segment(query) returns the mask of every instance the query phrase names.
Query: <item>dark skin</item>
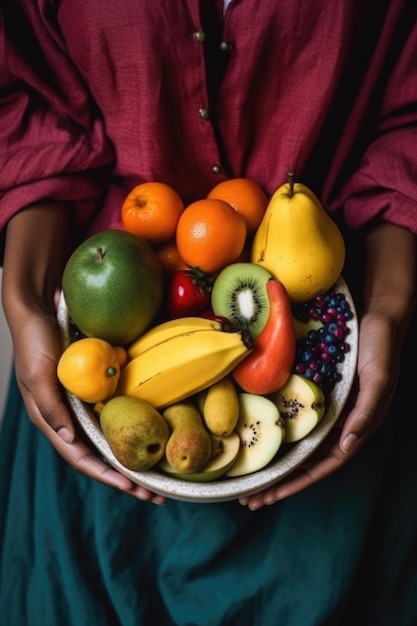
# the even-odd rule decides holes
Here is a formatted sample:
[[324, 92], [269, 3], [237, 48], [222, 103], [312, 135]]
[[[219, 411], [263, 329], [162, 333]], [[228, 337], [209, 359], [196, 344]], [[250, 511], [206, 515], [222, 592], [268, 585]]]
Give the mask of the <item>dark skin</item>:
[[[56, 367], [61, 351], [55, 316], [56, 299], [66, 258], [69, 228], [72, 217], [71, 208], [65, 204], [49, 202], [30, 206], [13, 217], [7, 226], [3, 276], [3, 303], [13, 342], [17, 379], [30, 419], [44, 434], [62, 457], [76, 470], [100, 482], [118, 489], [136, 498], [163, 505], [165, 499], [134, 483], [102, 461], [78, 431], [64, 401], [56, 375]], [[395, 389], [401, 357], [401, 347], [407, 325], [415, 306], [416, 261], [416, 236], [405, 229], [388, 223], [380, 223], [367, 236], [365, 242], [366, 252], [362, 312], [360, 322], [357, 382], [346, 412], [341, 416], [333, 435], [305, 466], [283, 481], [257, 494], [240, 498], [240, 503], [254, 510], [295, 494], [326, 478], [349, 462], [383, 422]]]
[[65, 263], [70, 220], [72, 216], [70, 207], [53, 203], [46, 203], [26, 208], [12, 219], [7, 228], [3, 276], [3, 299], [5, 314], [9, 324], [12, 337], [16, 372], [19, 386], [31, 420], [40, 429], [66, 461], [78, 471], [98, 481], [126, 492], [137, 498], [162, 503], [164, 499], [135, 484], [129, 479], [111, 468], [99, 458], [76, 429], [72, 418], [64, 401], [56, 375], [56, 368], [60, 353], [60, 345], [55, 316], [56, 293], [60, 286], [63, 268]]

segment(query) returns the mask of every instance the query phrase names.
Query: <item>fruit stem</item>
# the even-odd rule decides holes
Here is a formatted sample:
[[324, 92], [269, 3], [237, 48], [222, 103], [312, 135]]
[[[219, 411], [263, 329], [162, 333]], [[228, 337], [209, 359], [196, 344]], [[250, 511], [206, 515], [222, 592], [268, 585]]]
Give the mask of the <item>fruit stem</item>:
[[98, 260], [100, 263], [103, 262], [105, 254], [102, 247], [101, 246], [97, 248], [98, 258]]
[[294, 193], [294, 179], [295, 175], [294, 172], [289, 171], [288, 173], [287, 171], [287, 178], [289, 186], [289, 191], [288, 193], [289, 197], [293, 197]]
[[198, 287], [201, 294], [203, 294], [211, 292], [214, 281], [214, 276], [208, 274], [204, 272], [197, 267], [193, 267], [185, 271], [186, 275], [190, 277], [193, 283]]
[[251, 337], [248, 332], [242, 331], [241, 330], [241, 334], [242, 340], [245, 346], [248, 350], [252, 350], [253, 348], [253, 341]]

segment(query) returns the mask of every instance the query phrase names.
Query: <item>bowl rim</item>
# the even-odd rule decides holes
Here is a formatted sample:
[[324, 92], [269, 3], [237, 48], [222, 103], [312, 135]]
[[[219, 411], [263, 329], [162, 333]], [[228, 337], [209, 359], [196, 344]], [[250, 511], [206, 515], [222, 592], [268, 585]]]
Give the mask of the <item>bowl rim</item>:
[[[355, 378], [358, 349], [358, 319], [352, 296], [342, 275], [329, 291], [344, 293], [354, 317], [347, 323], [350, 330], [348, 342], [350, 349], [345, 354], [345, 358], [342, 364], [342, 378], [326, 396], [326, 407], [324, 415], [312, 431], [305, 438], [290, 446], [283, 455], [283, 445], [275, 459], [264, 468], [248, 475], [232, 478], [223, 478], [209, 482], [193, 482], [166, 475], [154, 468], [141, 472], [132, 471], [122, 465], [114, 455], [101, 430], [97, 418], [92, 411], [92, 407], [78, 398], [73, 394], [65, 390], [69, 405], [75, 418], [89, 439], [106, 462], [135, 483], [142, 486], [156, 494], [181, 501], [208, 503], [234, 500], [244, 496], [248, 496], [267, 488], [283, 479], [305, 462], [326, 438], [339, 418], [346, 404]], [[57, 321], [63, 350], [71, 341], [70, 319], [62, 291], [59, 297], [57, 312]]]

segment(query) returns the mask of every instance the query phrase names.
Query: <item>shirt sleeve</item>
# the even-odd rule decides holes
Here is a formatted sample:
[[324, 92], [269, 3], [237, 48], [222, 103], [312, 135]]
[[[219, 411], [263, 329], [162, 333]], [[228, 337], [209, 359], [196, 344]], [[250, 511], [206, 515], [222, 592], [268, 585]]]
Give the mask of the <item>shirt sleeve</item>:
[[[409, 33], [408, 37], [403, 33], [405, 43], [397, 59], [392, 61], [393, 70], [380, 97], [380, 104], [376, 134], [364, 152], [359, 166], [345, 186], [337, 202], [343, 208], [347, 225], [355, 231], [376, 219], [388, 221], [407, 228], [417, 234], [417, 48], [417, 27], [414, 19], [414, 27]], [[386, 66], [385, 73], [390, 70]], [[370, 125], [374, 120], [369, 120]]]
[[81, 77], [66, 55], [50, 10], [36, 8], [37, 2], [25, 2], [25, 13], [21, 12], [17, 3], [5, 3], [0, 18], [0, 228], [4, 228], [8, 220], [17, 212], [31, 203], [47, 199], [70, 201], [74, 203], [80, 223], [86, 225], [104, 189], [105, 172], [112, 160], [112, 151], [106, 138], [103, 122], [90, 97]]

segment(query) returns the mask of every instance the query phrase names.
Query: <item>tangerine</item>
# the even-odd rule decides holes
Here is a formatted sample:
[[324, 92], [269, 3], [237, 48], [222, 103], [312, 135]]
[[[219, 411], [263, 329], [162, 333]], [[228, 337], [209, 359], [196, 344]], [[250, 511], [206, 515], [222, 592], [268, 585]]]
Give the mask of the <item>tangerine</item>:
[[148, 181], [135, 186], [127, 195], [122, 204], [121, 211], [121, 219], [124, 227], [127, 231], [152, 243], [159, 243], [164, 242], [174, 237], [178, 220], [185, 207], [182, 199], [175, 189], [165, 183], [154, 181]]
[[163, 271], [166, 275], [171, 275], [177, 271], [182, 269], [186, 269], [187, 265], [181, 257], [179, 253], [175, 238], [154, 247], [156, 254], [161, 264]]
[[116, 354], [116, 357], [119, 363], [120, 367], [121, 368], [122, 368], [127, 364], [128, 360], [128, 353], [125, 347], [121, 346], [113, 346], [113, 348]]
[[181, 215], [176, 230], [176, 240], [179, 253], [181, 257], [189, 267], [197, 267], [205, 273], [215, 273], [236, 260], [242, 252], [246, 239], [247, 228], [243, 218], [229, 203], [215, 198], [198, 200], [187, 206]]
[[127, 362], [127, 351], [122, 347], [114, 347], [105, 340], [98, 338], [82, 338], [69, 345], [63, 352], [58, 362], [57, 369], [57, 376], [62, 385], [81, 400], [90, 403], [97, 403], [107, 400], [115, 393], [120, 375], [121, 366]]
[[209, 193], [207, 197], [219, 199], [223, 200], [231, 204], [234, 209], [241, 214], [245, 221], [248, 233], [250, 234], [255, 232], [262, 220], [268, 204], [268, 197], [259, 184], [252, 180], [244, 178], [231, 178], [223, 181], [217, 184]]

